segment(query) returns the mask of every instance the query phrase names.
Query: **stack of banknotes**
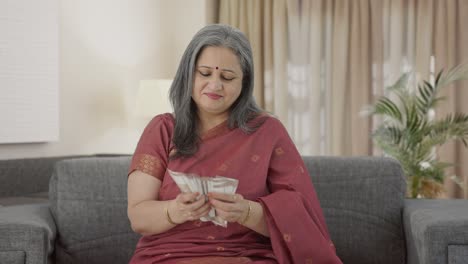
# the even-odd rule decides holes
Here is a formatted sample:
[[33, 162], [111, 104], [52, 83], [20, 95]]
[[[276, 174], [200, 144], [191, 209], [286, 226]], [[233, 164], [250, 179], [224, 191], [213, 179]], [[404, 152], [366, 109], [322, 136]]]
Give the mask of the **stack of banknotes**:
[[[207, 196], [204, 196], [210, 192], [230, 194], [235, 194], [238, 184], [238, 180], [236, 179], [219, 176], [211, 177], [202, 177], [198, 175], [194, 174], [190, 174], [168, 170], [169, 173], [181, 191], [181, 192], [186, 193], [196, 192], [201, 193], [197, 199]], [[215, 208], [212, 208], [209, 212], [207, 216], [201, 217], [200, 220], [205, 222], [210, 221], [217, 225], [227, 227], [227, 221], [216, 216]]]

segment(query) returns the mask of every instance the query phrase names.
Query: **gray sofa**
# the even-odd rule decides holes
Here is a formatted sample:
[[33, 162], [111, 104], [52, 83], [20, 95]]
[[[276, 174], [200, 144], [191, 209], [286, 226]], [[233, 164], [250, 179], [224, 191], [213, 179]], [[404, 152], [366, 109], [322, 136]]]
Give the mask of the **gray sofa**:
[[[322, 205], [331, 236], [336, 246], [338, 254], [345, 264], [410, 263], [438, 264], [443, 263], [468, 263], [468, 200], [404, 200], [405, 183], [399, 164], [392, 159], [371, 157], [342, 158], [336, 157], [304, 157]], [[28, 264], [45, 263], [127, 263], [135, 247], [139, 236], [131, 231], [126, 212], [126, 175], [130, 160], [129, 156], [107, 158], [99, 157], [83, 158], [60, 161], [55, 166], [50, 181], [48, 202], [0, 207], [0, 263], [24, 263]]]

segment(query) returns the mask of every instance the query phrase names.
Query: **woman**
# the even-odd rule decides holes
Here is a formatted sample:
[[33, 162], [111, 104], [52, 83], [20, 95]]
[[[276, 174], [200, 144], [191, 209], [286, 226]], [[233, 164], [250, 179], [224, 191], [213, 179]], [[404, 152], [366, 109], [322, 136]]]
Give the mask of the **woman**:
[[[226, 25], [209, 25], [200, 30], [189, 44], [182, 58], [170, 91], [170, 97], [175, 113], [158, 115], [149, 123], [142, 135], [137, 147], [129, 170], [128, 187], [128, 214], [133, 230], [142, 236], [130, 263], [340, 263], [328, 234], [321, 209], [304, 163], [282, 124], [276, 119], [263, 112], [256, 104], [253, 97], [253, 62], [250, 44], [244, 35], [238, 30]], [[218, 175], [239, 180], [236, 194], [209, 193], [205, 199], [197, 199], [198, 193], [181, 193], [167, 170], [212, 177]], [[227, 228], [198, 220], [208, 213], [211, 208], [215, 209], [217, 216], [229, 222]]]

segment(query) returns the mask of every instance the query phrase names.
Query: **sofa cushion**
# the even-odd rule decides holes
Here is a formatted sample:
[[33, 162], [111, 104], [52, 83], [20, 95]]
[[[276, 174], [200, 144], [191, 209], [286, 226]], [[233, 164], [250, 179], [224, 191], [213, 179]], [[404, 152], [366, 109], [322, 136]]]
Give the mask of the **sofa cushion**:
[[25, 255], [24, 251], [0, 251], [0, 259], [3, 263], [14, 264], [24, 264], [25, 262]]
[[48, 185], [53, 169], [55, 163], [60, 160], [71, 157], [50, 157], [32, 158], [16, 159], [0, 160], [0, 182], [9, 183], [4, 185], [0, 185], [0, 197], [22, 196], [28, 194], [48, 191]]
[[449, 245], [448, 248], [448, 264], [458, 264], [465, 263], [468, 259], [468, 245]]
[[49, 180], [52, 174], [55, 163], [61, 160], [74, 158], [91, 157], [110, 157], [123, 156], [120, 154], [97, 154], [90, 156], [77, 155], [71, 156], [43, 157], [33, 158], [12, 159], [0, 160], [0, 183], [9, 183], [0, 185], [0, 197], [5, 197], [28, 196], [35, 193], [48, 192]]
[[355, 263], [364, 264], [382, 263], [381, 264], [405, 263], [405, 245], [402, 220], [402, 210], [404, 203], [406, 185], [400, 165], [393, 159], [369, 157], [342, 158], [338, 157], [305, 157], [305, 162], [317, 192], [331, 237], [336, 246], [338, 255], [343, 262], [349, 264]]
[[57, 263], [127, 263], [133, 253], [139, 236], [131, 230], [127, 214], [127, 198], [126, 194], [127, 176], [127, 171], [130, 164], [130, 157], [117, 157], [113, 158], [87, 158], [75, 159], [58, 162], [50, 182], [49, 193], [51, 207], [59, 234], [56, 244], [56, 254]]
[[53, 243], [56, 233], [55, 225], [50, 212], [48, 204], [35, 204], [33, 205], [25, 205], [2, 207], [0, 209], [0, 263], [13, 263], [36, 264], [46, 263], [48, 256], [53, 252]]
[[39, 192], [41, 193], [36, 193], [28, 195], [19, 196], [7, 197], [1, 197], [0, 200], [0, 207], [3, 206], [10, 206], [28, 204], [36, 204], [47, 203], [48, 201], [48, 192]]
[[[457, 200], [431, 199], [407, 199], [404, 212], [405, 230], [407, 234], [408, 258], [411, 263], [423, 263], [427, 264], [444, 263], [451, 259], [448, 263], [466, 263], [466, 256], [468, 256], [468, 201], [461, 199]], [[459, 259], [464, 259], [464, 262], [458, 262]]]

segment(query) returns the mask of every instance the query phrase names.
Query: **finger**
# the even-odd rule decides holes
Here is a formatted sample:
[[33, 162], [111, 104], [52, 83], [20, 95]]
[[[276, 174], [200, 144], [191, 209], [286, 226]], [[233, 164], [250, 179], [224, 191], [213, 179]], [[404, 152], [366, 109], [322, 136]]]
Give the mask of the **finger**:
[[234, 202], [236, 199], [234, 195], [233, 194], [219, 193], [214, 192], [212, 193], [208, 193], [208, 197], [211, 198], [219, 200], [226, 202]]
[[201, 207], [205, 204], [209, 204], [203, 199], [200, 199], [192, 203], [188, 204], [185, 205], [184, 210], [192, 212], [195, 211]]
[[211, 207], [212, 206], [208, 203], [205, 204], [199, 208], [194, 211], [193, 212], [193, 213], [196, 218], [200, 218], [200, 217], [205, 215], [210, 211]]
[[233, 203], [239, 201], [243, 199], [243, 196], [239, 194], [234, 194], [216, 193], [208, 193], [208, 197], [227, 202]]
[[210, 212], [212, 208], [211, 206], [207, 208], [208, 209], [202, 212], [200, 217], [204, 217], [202, 216], [208, 217]]
[[189, 216], [189, 212], [192, 212], [196, 210], [202, 206], [206, 203], [205, 199], [202, 198], [195, 201], [191, 203], [185, 203], [179, 204], [178, 208], [185, 216]]
[[219, 209], [216, 209], [216, 216], [227, 221], [231, 222], [238, 221], [236, 220], [240, 217], [238, 213], [227, 212], [223, 210]]
[[225, 211], [221, 209], [215, 208], [216, 213], [216, 217], [223, 218], [221, 219], [226, 219], [227, 215], [227, 211], [226, 213]]
[[231, 212], [235, 212], [242, 211], [241, 209], [241, 205], [236, 203], [226, 202], [214, 199], [210, 199], [210, 203], [214, 208], [224, 210], [222, 211]]
[[195, 220], [196, 219], [195, 215], [191, 212], [187, 212], [187, 220]]
[[178, 195], [178, 198], [180, 202], [185, 203], [190, 203], [194, 202], [199, 195], [199, 193], [197, 192], [193, 193], [182, 193]]

